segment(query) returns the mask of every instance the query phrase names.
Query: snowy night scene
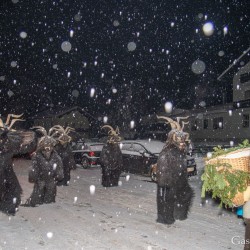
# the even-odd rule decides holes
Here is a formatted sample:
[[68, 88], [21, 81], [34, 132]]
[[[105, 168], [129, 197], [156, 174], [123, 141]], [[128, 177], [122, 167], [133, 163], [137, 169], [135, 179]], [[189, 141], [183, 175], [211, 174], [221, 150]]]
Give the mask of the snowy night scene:
[[1, 225], [0, 250], [39, 249], [51, 250], [64, 249], [74, 250], [129, 249], [137, 250], [220, 249], [250, 249], [250, 52], [250, 2], [246, 0], [217, 1], [169, 0], [0, 0], [0, 9], [0, 221]]

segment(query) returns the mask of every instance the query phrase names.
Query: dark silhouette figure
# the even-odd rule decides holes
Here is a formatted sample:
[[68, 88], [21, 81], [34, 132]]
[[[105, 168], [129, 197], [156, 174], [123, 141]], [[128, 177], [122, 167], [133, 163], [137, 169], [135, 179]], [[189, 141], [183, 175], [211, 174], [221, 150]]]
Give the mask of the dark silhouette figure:
[[188, 134], [183, 132], [184, 122], [181, 129], [179, 122], [175, 122], [171, 119], [167, 117], [159, 117], [167, 120], [171, 124], [172, 130], [169, 132], [166, 144], [163, 149], [159, 156], [157, 163], [157, 203], [158, 215], [157, 222], [165, 224], [171, 224], [175, 222], [175, 220], [183, 220], [187, 219], [188, 214], [192, 201], [194, 195], [193, 191], [188, 182], [188, 177], [186, 163], [186, 143], [185, 143], [188, 139]]
[[19, 118], [23, 115], [17, 115], [9, 114], [5, 124], [0, 118], [0, 211], [1, 211], [9, 215], [15, 215], [21, 202], [22, 189], [20, 185], [17, 177], [13, 169], [13, 156], [18, 154], [22, 154], [30, 152], [35, 149], [36, 143], [36, 139], [34, 131], [16, 131], [11, 129], [14, 123], [19, 120], [24, 121], [20, 119], [10, 119], [13, 118]]
[[107, 143], [105, 144], [103, 148], [100, 156], [100, 160], [102, 171], [102, 185], [105, 187], [109, 187], [118, 186], [118, 183], [122, 168], [123, 163], [121, 150], [119, 144], [121, 138], [120, 138], [118, 134], [119, 132], [117, 127], [116, 132], [110, 125], [106, 125], [101, 128], [109, 128], [109, 135]]
[[70, 171], [76, 169], [76, 165], [72, 151], [72, 147], [71, 147], [70, 143], [72, 139], [68, 134], [75, 129], [68, 127], [65, 130], [62, 126], [58, 125], [56, 125], [52, 127], [59, 133], [56, 134], [60, 137], [57, 138], [57, 144], [55, 147], [55, 149], [61, 158], [63, 163], [63, 167], [64, 177], [62, 180], [57, 182], [58, 187], [59, 186], [68, 186], [70, 179]]
[[32, 158], [32, 167], [29, 172], [29, 182], [34, 183], [33, 191], [30, 197], [26, 202], [25, 206], [34, 206], [45, 203], [50, 203], [55, 202], [56, 195], [57, 189], [57, 181], [63, 180], [63, 164], [61, 158], [55, 150], [56, 140], [53, 138], [56, 134], [50, 135], [53, 130], [54, 129], [50, 129], [48, 136], [46, 130], [42, 127], [34, 127], [39, 129], [37, 130], [42, 132], [44, 136], [40, 140], [38, 144], [37, 149]]

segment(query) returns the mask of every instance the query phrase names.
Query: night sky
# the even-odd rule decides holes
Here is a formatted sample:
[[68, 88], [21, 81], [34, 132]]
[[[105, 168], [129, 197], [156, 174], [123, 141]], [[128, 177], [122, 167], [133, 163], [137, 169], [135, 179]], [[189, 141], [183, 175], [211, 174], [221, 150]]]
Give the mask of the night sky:
[[[189, 108], [198, 107], [201, 102], [211, 105], [222, 102], [222, 93], [228, 90], [226, 100], [231, 101], [232, 72], [249, 61], [249, 55], [245, 56], [221, 81], [217, 81], [217, 77], [250, 46], [249, 0], [214, 1], [134, 0], [88, 0], [1, 0], [0, 7], [0, 86], [1, 114], [14, 113], [24, 113], [28, 116], [49, 108], [79, 105], [95, 116], [111, 116], [121, 119], [137, 119], [141, 116], [164, 110], [164, 105], [168, 100], [176, 108]], [[206, 22], [211, 22], [214, 28], [211, 33], [205, 33], [203, 29]]]

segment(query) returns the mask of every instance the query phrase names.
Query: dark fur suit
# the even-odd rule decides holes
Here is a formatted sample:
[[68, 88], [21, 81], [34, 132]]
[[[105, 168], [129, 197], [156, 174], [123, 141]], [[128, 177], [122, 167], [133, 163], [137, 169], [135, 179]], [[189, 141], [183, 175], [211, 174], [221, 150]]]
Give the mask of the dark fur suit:
[[34, 183], [33, 191], [26, 205], [34, 206], [39, 204], [56, 202], [55, 200], [57, 190], [56, 188], [57, 180], [63, 180], [63, 170], [62, 161], [60, 157], [56, 151], [52, 151], [49, 159], [45, 158], [42, 152], [38, 152], [33, 155], [32, 160], [32, 167], [29, 172], [29, 182]]
[[102, 170], [102, 185], [105, 187], [118, 186], [118, 183], [119, 179], [122, 169], [122, 154], [118, 143], [107, 143], [103, 148], [100, 157], [101, 166]]
[[20, 143], [19, 138], [9, 133], [4, 132], [0, 136], [0, 142], [1, 140], [0, 147], [0, 211], [5, 213], [14, 215], [17, 209], [21, 202], [21, 198], [22, 190], [16, 175], [13, 169], [13, 157], [15, 153], [18, 153], [18, 146]]
[[21, 119], [12, 119], [10, 126], [9, 123], [12, 117], [21, 117], [18, 115], [8, 115], [7, 121], [4, 125], [2, 119], [0, 119], [0, 211], [1, 211], [7, 214], [15, 215], [16, 212], [21, 202], [21, 198], [22, 190], [17, 177], [13, 169], [13, 156], [18, 154], [22, 154], [30, 152], [34, 150], [36, 146], [36, 137], [34, 131], [12, 131], [11, 128], [15, 121], [19, 120]]
[[119, 186], [118, 185], [119, 178], [122, 170], [123, 163], [122, 154], [119, 143], [121, 139], [119, 136], [119, 131], [118, 126], [115, 131], [111, 126], [107, 125], [105, 125], [101, 128], [107, 128], [109, 129], [108, 138], [107, 142], [103, 148], [100, 156], [100, 160], [102, 171], [102, 185], [105, 187]]
[[55, 200], [57, 189], [57, 181], [63, 180], [63, 164], [61, 158], [55, 150], [56, 140], [52, 137], [56, 134], [50, 135], [53, 131], [53, 128], [50, 129], [48, 135], [46, 130], [42, 127], [36, 127], [39, 132], [43, 133], [44, 136], [40, 139], [35, 153], [32, 158], [32, 167], [29, 172], [29, 182], [34, 183], [33, 191], [30, 197], [25, 204], [27, 206], [34, 206], [39, 204], [56, 202]]
[[70, 171], [74, 169], [76, 169], [76, 165], [70, 144], [63, 145], [59, 143], [59, 144], [56, 145], [56, 150], [57, 152], [61, 158], [63, 163], [63, 168], [64, 178], [60, 181], [58, 181], [57, 185], [59, 186], [64, 185], [62, 186], [66, 186], [69, 184], [70, 178]]
[[176, 220], [186, 220], [192, 201], [194, 193], [188, 182], [188, 177], [186, 165], [186, 157], [185, 142], [187, 134], [181, 131], [171, 131], [168, 136], [168, 139], [166, 144], [159, 156], [157, 163], [157, 203], [158, 215], [157, 222], [168, 224], [172, 224]]

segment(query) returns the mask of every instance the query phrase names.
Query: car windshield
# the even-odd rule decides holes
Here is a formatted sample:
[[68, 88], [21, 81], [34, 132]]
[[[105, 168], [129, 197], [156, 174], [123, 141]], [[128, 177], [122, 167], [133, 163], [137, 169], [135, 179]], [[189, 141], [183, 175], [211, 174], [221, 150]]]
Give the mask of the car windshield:
[[99, 144], [95, 145], [91, 145], [89, 146], [90, 150], [95, 151], [102, 151], [103, 145], [104, 144]]
[[[152, 140], [136, 140], [134, 141], [128, 141], [135, 144], [136, 145], [140, 144], [144, 147], [151, 153], [155, 154], [159, 154], [162, 150], [164, 145], [166, 144], [160, 141]], [[125, 142], [124, 140], [124, 144], [129, 142]]]

